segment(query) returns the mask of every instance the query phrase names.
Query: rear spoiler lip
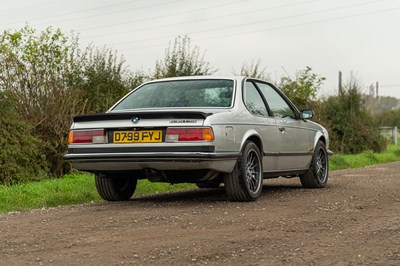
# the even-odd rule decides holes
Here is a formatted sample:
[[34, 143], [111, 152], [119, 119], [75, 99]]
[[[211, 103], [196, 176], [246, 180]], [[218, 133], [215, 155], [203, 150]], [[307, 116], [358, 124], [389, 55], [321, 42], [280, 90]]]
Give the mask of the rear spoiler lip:
[[118, 120], [131, 119], [137, 117], [140, 119], [154, 119], [158, 118], [173, 119], [205, 119], [214, 113], [208, 113], [192, 111], [160, 111], [158, 112], [132, 112], [110, 113], [106, 113], [83, 115], [78, 115], [73, 118], [73, 122], [82, 122], [101, 121]]

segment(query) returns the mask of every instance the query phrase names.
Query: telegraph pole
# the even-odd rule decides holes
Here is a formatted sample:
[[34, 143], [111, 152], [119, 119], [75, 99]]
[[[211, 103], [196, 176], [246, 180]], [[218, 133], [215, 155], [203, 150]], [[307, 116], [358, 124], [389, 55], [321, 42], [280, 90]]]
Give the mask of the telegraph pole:
[[343, 72], [339, 71], [339, 80], [338, 87], [339, 91], [338, 92], [340, 96], [342, 92], [342, 73]]

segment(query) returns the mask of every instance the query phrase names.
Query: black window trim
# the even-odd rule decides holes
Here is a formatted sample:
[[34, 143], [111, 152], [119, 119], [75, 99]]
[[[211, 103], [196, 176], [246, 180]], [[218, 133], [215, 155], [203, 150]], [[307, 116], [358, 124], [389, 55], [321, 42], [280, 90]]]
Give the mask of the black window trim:
[[257, 82], [265, 84], [269, 86], [275, 90], [284, 100], [289, 106], [293, 112], [295, 116], [295, 119], [300, 119], [300, 112], [298, 109], [282, 91], [272, 83], [257, 79], [251, 78], [248, 78], [244, 79], [244, 85], [245, 83], [245, 82], [250, 81], [253, 83], [259, 92], [263, 100], [267, 107], [268, 113], [269, 111], [270, 116], [275, 117], [266, 100], [258, 85], [257, 86]]
[[[243, 79], [242, 88], [242, 101], [247, 110], [254, 116], [261, 117], [274, 117], [272, 112], [265, 98], [259, 88], [256, 84], [253, 79], [245, 78], [247, 79]], [[250, 111], [246, 103], [245, 99], [247, 91], [246, 90], [246, 82], [249, 81], [254, 85], [254, 86], [261, 97], [262, 100], [265, 106], [268, 113], [268, 116], [260, 115], [255, 114]]]

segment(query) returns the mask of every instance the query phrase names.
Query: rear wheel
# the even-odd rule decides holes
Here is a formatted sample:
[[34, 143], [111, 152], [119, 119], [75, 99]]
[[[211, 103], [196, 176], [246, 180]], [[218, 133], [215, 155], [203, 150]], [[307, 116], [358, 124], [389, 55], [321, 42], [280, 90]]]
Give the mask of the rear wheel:
[[262, 191], [263, 175], [261, 155], [259, 149], [253, 142], [247, 141], [244, 145], [241, 157], [237, 163], [232, 173], [225, 174], [224, 179], [225, 188], [228, 196], [230, 200], [235, 201], [254, 201], [260, 196]]
[[96, 187], [99, 194], [104, 200], [111, 201], [120, 201], [129, 200], [132, 196], [136, 188], [137, 183], [137, 179], [135, 178], [123, 176], [121, 177], [109, 176], [102, 174], [96, 174], [95, 179]]
[[322, 188], [326, 186], [328, 179], [328, 158], [326, 149], [325, 145], [322, 141], [318, 141], [315, 150], [314, 154], [311, 161], [309, 169], [304, 174], [300, 175], [301, 184], [305, 188]]
[[219, 174], [217, 177], [211, 180], [202, 181], [195, 184], [199, 188], [216, 188], [220, 187], [220, 186], [223, 181], [222, 174]]
[[216, 182], [210, 181], [203, 181], [205, 182], [196, 183], [196, 186], [199, 188], [216, 188], [220, 187], [221, 182], [220, 181]]

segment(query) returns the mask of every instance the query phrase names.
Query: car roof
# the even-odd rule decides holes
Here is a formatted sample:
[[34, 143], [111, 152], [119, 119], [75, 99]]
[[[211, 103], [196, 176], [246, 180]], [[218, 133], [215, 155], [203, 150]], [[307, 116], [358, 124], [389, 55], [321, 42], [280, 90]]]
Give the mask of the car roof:
[[145, 83], [158, 82], [166, 81], [185, 80], [197, 80], [222, 79], [226, 79], [235, 80], [239, 82], [248, 77], [240, 76], [215, 76], [209, 75], [211, 76], [190, 76], [174, 77], [158, 79], [152, 80]]

